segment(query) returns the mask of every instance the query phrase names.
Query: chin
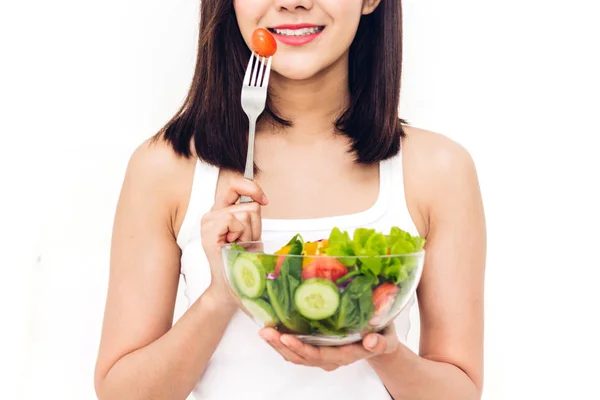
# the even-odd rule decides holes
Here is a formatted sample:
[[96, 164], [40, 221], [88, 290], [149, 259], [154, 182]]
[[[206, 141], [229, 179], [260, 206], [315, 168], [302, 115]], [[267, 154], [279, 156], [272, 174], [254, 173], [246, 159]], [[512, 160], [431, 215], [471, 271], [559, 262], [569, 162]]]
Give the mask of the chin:
[[314, 77], [326, 68], [321, 65], [317, 65], [317, 63], [312, 63], [305, 59], [302, 61], [292, 60], [278, 61], [274, 60], [272, 67], [273, 72], [285, 79], [298, 81], [307, 80]]
[[272, 70], [276, 73], [281, 77], [288, 80], [301, 81], [310, 79], [316, 75], [318, 71], [314, 71], [305, 69], [295, 68], [285, 68], [277, 70]]
[[347, 74], [348, 56], [347, 52], [338, 55], [335, 51], [330, 51], [327, 56], [323, 56], [312, 51], [297, 52], [291, 51], [280, 51], [274, 56], [272, 64], [272, 71], [278, 75], [285, 79], [297, 81], [307, 80], [318, 76], [329, 75], [339, 76]]

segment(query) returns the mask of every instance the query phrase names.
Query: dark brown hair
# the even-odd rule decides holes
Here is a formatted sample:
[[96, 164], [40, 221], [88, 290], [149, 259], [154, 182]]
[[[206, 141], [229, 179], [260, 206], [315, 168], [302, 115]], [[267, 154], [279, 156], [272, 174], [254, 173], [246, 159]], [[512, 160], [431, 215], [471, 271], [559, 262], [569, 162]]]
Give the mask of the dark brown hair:
[[[218, 167], [243, 172], [248, 144], [248, 120], [241, 107], [240, 98], [242, 83], [250, 52], [241, 35], [237, 22], [232, 0], [202, 0], [197, 60], [192, 84], [183, 106], [155, 138], [163, 137], [180, 156], [190, 157], [192, 140], [196, 153], [200, 159]], [[402, 8], [400, 0], [382, 0], [375, 12], [361, 17], [357, 33], [349, 51], [349, 85], [350, 97], [349, 106], [336, 121], [336, 129], [352, 140], [351, 150], [359, 163], [374, 163], [397, 154], [404, 133], [398, 112], [402, 64]], [[287, 126], [291, 123], [275, 113], [268, 100], [263, 117], [269, 117], [275, 123]]]

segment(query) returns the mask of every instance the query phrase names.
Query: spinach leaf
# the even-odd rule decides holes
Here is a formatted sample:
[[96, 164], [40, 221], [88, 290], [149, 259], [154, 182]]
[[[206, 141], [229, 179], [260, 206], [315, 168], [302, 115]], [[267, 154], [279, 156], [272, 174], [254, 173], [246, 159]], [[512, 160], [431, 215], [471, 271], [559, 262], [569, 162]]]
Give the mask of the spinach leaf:
[[275, 256], [267, 254], [263, 254], [261, 253], [258, 257], [261, 261], [264, 267], [267, 274], [272, 274], [275, 272], [278, 256]]
[[342, 294], [340, 305], [337, 312], [331, 318], [329, 322], [336, 330], [344, 329], [357, 330], [363, 327], [367, 321], [371, 318], [373, 312], [372, 295], [372, 287], [376, 280], [375, 278], [369, 275], [362, 275], [355, 278], [346, 288]]
[[[296, 318], [294, 312], [296, 309], [293, 299], [295, 290], [300, 284], [302, 268], [302, 257], [285, 257], [280, 270], [279, 276], [275, 279], [271, 279], [267, 280], [267, 289], [271, 304], [275, 312], [284, 325], [290, 329], [297, 331], [302, 328], [300, 318]], [[297, 239], [292, 243], [289, 255], [298, 255], [302, 253], [303, 245], [301, 239]]]
[[310, 320], [310, 324], [312, 328], [313, 328], [320, 333], [325, 335], [332, 336], [338, 336], [342, 337], [346, 336], [346, 334], [337, 330], [332, 326], [328, 320], [320, 321]]

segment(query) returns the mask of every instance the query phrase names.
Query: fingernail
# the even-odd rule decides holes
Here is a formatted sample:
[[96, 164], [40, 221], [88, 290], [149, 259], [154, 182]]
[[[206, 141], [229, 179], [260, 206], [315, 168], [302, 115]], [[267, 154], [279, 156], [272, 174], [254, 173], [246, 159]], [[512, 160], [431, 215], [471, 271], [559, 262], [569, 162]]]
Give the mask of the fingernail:
[[370, 336], [365, 340], [365, 344], [367, 348], [374, 348], [377, 344], [377, 337], [375, 336]]
[[280, 338], [280, 340], [285, 346], [289, 347], [290, 344], [289, 339], [288, 337], [284, 336]]
[[268, 202], [267, 196], [264, 193], [262, 197], [262, 202], [263, 204], [267, 204]]

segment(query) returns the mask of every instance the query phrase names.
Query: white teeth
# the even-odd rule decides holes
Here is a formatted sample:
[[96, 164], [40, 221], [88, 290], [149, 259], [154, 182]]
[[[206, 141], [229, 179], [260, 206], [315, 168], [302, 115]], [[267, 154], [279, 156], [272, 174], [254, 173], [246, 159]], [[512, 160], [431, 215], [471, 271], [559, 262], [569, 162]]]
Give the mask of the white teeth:
[[316, 33], [322, 30], [318, 27], [313, 27], [311, 28], [291, 29], [274, 29], [275, 33], [280, 35], [289, 36], [304, 36]]

